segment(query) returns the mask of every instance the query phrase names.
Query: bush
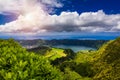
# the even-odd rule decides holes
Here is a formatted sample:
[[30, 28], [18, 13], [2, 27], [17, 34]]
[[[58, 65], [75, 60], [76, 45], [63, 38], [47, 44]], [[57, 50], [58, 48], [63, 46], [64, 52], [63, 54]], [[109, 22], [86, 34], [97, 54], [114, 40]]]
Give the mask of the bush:
[[28, 52], [17, 43], [12, 40], [0, 40], [0, 80], [27, 80], [31, 79], [38, 80], [60, 80], [62, 79], [60, 71], [56, 69], [56, 68], [49, 64], [51, 63], [44, 57], [33, 53], [30, 53]]

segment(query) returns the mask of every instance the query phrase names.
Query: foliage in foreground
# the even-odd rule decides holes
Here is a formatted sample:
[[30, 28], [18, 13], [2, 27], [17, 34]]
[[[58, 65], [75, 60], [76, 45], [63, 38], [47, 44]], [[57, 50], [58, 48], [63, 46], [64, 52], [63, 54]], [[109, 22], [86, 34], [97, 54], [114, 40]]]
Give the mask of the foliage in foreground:
[[12, 40], [0, 40], [0, 80], [62, 80], [62, 77], [60, 71], [55, 68], [54, 67], [50, 65], [50, 63], [46, 58], [39, 55], [33, 53], [29, 53], [24, 49], [17, 43]]

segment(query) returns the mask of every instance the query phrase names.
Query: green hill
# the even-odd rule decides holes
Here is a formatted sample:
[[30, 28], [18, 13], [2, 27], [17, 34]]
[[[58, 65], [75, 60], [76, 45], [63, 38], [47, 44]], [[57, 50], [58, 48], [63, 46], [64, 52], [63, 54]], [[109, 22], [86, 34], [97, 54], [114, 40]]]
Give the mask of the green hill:
[[73, 71], [79, 75], [79, 78], [81, 75], [81, 79], [77, 79], [80, 80], [85, 80], [86, 78], [92, 80], [120, 80], [120, 72], [119, 74], [120, 70], [120, 38], [115, 39], [117, 40], [112, 40], [104, 44], [99, 50], [95, 51], [81, 51], [77, 53], [76, 53], [75, 57], [71, 60], [64, 61], [64, 62], [60, 64], [60, 69], [65, 73], [66, 77], [69, 75], [71, 74], [69, 72], [69, 74], [67, 73], [66, 75], [66, 69], [70, 71], [71, 72]]
[[62, 80], [62, 76], [60, 71], [51, 65], [48, 59], [43, 56], [38, 55], [34, 53], [29, 53], [31, 52], [26, 51], [26, 49], [22, 48], [19, 44], [14, 41], [15, 40], [9, 39], [11, 40], [0, 40], [0, 80]]
[[120, 38], [116, 38], [118, 39], [109, 42], [101, 47], [98, 51], [97, 57], [98, 56], [95, 62], [94, 67], [95, 73], [94, 80], [120, 80], [120, 72], [119, 74], [120, 70]]
[[44, 57], [51, 59], [49, 60], [54, 60], [58, 58], [65, 57], [68, 55], [66, 54], [65, 54], [63, 49], [53, 48], [49, 51], [48, 50], [44, 56], [46, 56]]
[[54, 60], [59, 58], [66, 57], [68, 54], [67, 55], [64, 49], [57, 48], [53, 48], [45, 46], [39, 46], [39, 47], [27, 50], [30, 52], [34, 52], [38, 54], [42, 55], [50, 60], [54, 61]]

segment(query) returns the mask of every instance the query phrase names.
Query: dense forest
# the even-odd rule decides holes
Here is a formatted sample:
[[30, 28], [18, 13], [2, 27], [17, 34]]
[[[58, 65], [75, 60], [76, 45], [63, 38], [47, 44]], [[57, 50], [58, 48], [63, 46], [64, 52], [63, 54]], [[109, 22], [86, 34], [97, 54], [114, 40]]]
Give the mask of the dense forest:
[[28, 50], [24, 48], [17, 42], [12, 39], [6, 40], [0, 40], [0, 80], [120, 80], [120, 56], [120, 38], [117, 38], [117, 39], [109, 41], [103, 45], [97, 50], [92, 50], [80, 51], [76, 53], [75, 53], [70, 49], [63, 49], [48, 47], [41, 48], [41, 47]]

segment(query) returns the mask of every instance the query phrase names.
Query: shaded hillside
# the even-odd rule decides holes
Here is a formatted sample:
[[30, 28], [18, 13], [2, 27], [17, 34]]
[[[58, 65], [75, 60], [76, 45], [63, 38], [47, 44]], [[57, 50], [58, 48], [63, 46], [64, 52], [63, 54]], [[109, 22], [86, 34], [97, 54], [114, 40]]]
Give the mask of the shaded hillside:
[[47, 51], [51, 51], [53, 49], [51, 47], [43, 46], [38, 46], [40, 47], [30, 48], [32, 49], [27, 49], [27, 51], [32, 52], [33, 52], [43, 55], [47, 53]]
[[117, 38], [116, 40], [109, 42], [105, 49], [102, 53], [103, 53], [101, 59], [101, 60], [105, 62], [110, 63], [114, 62], [116, 60], [120, 59], [120, 38]]
[[116, 40], [108, 42], [108, 43], [104, 45], [99, 49], [98, 54], [97, 56], [100, 56], [96, 58], [99, 58], [97, 59], [96, 60], [96, 61], [93, 68], [94, 68], [95, 72], [94, 80], [120, 80], [120, 72], [119, 74], [120, 70], [120, 38], [117, 38]]

